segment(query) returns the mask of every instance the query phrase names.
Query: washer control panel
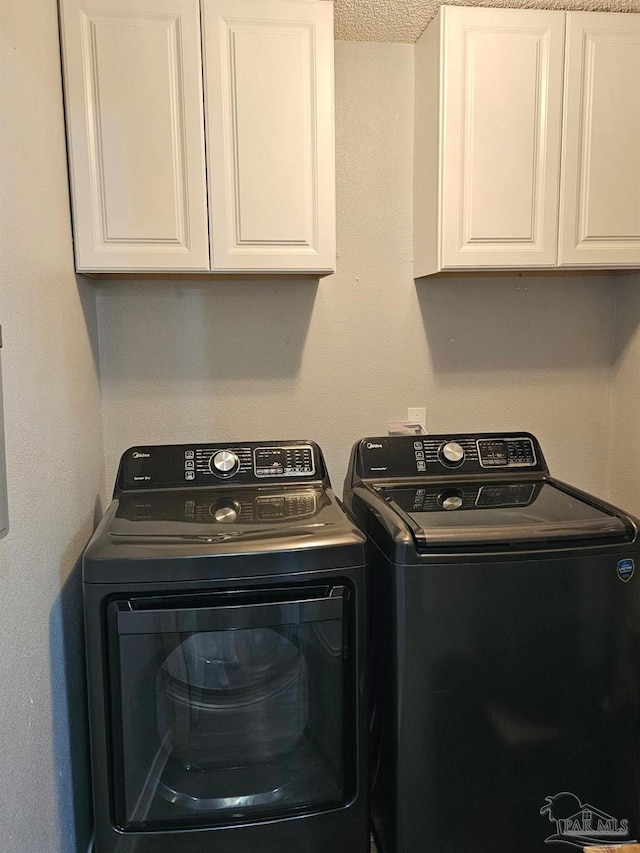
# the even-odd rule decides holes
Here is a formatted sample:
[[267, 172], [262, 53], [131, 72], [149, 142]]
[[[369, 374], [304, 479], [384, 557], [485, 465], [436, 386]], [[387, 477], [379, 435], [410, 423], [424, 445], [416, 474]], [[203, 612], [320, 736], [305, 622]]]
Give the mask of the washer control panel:
[[315, 442], [264, 442], [187, 445], [171, 445], [136, 447], [128, 449], [121, 459], [116, 491], [145, 489], [172, 488], [183, 486], [215, 486], [230, 482], [241, 485], [278, 481], [282, 482], [322, 480], [326, 475], [321, 453]]
[[515, 433], [483, 434], [451, 434], [420, 436], [395, 436], [363, 439], [357, 446], [356, 457], [357, 472], [363, 479], [395, 478], [409, 476], [447, 476], [472, 474], [503, 473], [514, 469], [548, 472], [537, 440], [530, 434]]

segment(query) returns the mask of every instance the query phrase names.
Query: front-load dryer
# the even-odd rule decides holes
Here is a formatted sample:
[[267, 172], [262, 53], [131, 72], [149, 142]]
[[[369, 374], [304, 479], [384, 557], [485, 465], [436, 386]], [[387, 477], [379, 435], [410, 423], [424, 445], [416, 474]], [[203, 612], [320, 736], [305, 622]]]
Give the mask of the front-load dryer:
[[372, 809], [375, 832], [383, 853], [415, 853], [422, 850], [444, 853], [530, 853], [620, 844], [637, 839], [640, 741], [640, 596], [638, 522], [622, 511], [550, 477], [539, 443], [528, 433], [368, 438], [354, 446], [344, 498], [372, 542], [371, 632], [374, 666], [371, 726], [374, 740]]
[[83, 568], [96, 853], [328, 853], [365, 853], [369, 846], [366, 771], [366, 713], [364, 703], [365, 538], [345, 513], [332, 492], [320, 448], [310, 441], [288, 441], [132, 447], [122, 457], [113, 500], [84, 555]]

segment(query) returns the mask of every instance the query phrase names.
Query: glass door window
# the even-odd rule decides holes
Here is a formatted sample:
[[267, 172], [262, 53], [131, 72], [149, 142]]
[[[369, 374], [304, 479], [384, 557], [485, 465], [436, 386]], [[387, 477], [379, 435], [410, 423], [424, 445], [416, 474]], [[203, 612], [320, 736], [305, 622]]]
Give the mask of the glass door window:
[[111, 602], [108, 608], [111, 678], [112, 771], [115, 821], [124, 830], [216, 824], [259, 819], [338, 805], [350, 800], [353, 775], [344, 745], [352, 741], [353, 726], [348, 625], [348, 590], [342, 586], [270, 592], [221, 593], [192, 596], [154, 597]]

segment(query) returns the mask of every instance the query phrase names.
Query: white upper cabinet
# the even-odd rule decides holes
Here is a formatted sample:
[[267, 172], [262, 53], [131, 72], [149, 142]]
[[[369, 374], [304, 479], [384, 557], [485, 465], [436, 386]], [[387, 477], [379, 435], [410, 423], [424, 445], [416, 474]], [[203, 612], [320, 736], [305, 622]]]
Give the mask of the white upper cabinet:
[[335, 198], [332, 4], [321, 0], [156, 0], [61, 0], [65, 92], [77, 270], [82, 272], [173, 271], [276, 272], [330, 273], [335, 267]]
[[333, 108], [333, 3], [302, 0], [204, 0], [204, 34], [210, 225], [213, 269], [218, 271], [248, 269], [271, 271], [305, 270], [332, 271], [335, 260], [335, 185]]
[[[561, 124], [561, 91], [564, 27], [564, 13], [445, 6], [416, 46], [415, 261], [417, 275], [447, 269], [476, 267], [554, 265], [556, 260], [558, 188]], [[439, 220], [439, 239], [425, 240], [425, 223], [435, 206]], [[423, 158], [426, 149], [429, 153], [426, 164]]]
[[209, 258], [199, 12], [198, 0], [63, 0], [62, 13], [65, 93], [77, 271], [208, 270]]
[[640, 267], [640, 14], [572, 13], [568, 15], [565, 97], [560, 248], [559, 263], [563, 266], [603, 266]]
[[550, 268], [559, 266], [640, 266], [640, 49], [640, 16], [531, 10], [443, 7], [416, 46], [416, 95], [414, 256], [416, 277], [444, 270]]

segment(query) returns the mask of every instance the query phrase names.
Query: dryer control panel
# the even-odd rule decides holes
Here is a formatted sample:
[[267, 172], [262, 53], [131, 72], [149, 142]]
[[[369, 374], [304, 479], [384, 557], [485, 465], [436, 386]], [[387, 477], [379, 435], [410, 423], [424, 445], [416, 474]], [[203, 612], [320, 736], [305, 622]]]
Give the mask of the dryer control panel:
[[357, 447], [356, 462], [358, 476], [365, 479], [437, 476], [440, 480], [444, 476], [481, 474], [486, 475], [503, 474], [515, 471], [548, 472], [539, 444], [534, 436], [528, 433], [510, 433], [494, 434], [480, 433], [476, 434], [449, 434], [422, 436], [397, 436], [363, 439]]
[[211, 488], [225, 484], [245, 485], [323, 481], [326, 477], [326, 471], [319, 447], [311, 441], [289, 441], [285, 442], [242, 442], [146, 446], [129, 448], [122, 456], [114, 494], [130, 490], [204, 486]]

